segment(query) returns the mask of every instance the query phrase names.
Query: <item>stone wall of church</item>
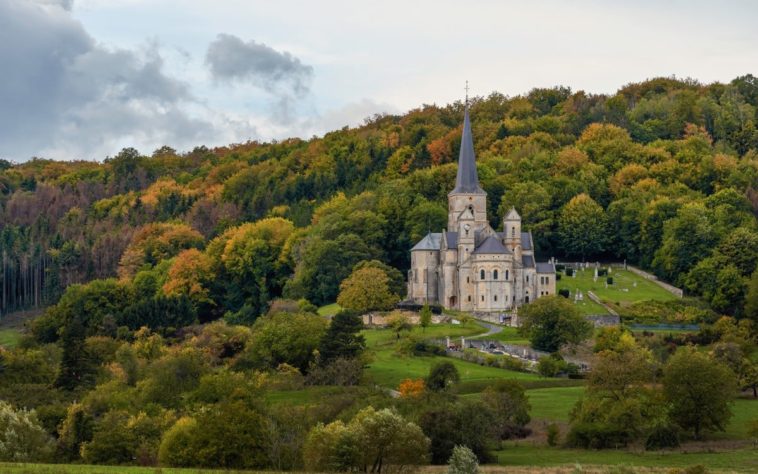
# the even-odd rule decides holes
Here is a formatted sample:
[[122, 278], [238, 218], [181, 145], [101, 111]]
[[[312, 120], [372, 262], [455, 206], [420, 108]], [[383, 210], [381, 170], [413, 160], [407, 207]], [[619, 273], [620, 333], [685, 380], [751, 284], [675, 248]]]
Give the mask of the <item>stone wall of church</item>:
[[501, 311], [511, 307], [514, 292], [513, 281], [515, 276], [513, 271], [512, 256], [507, 254], [498, 254], [494, 255], [474, 255], [472, 271], [476, 284], [474, 290], [475, 310], [480, 311]]
[[555, 274], [543, 274], [539, 273], [541, 274], [537, 274], [537, 287], [538, 295], [541, 296], [556, 295], [556, 278]]
[[472, 206], [474, 210], [474, 218], [475, 228], [479, 228], [487, 224], [486, 207], [486, 194], [471, 194], [457, 195], [449, 195], [448, 202], [448, 230], [453, 231], [458, 231], [458, 217], [468, 206]]
[[409, 298], [418, 303], [423, 303], [425, 302], [434, 303], [438, 302], [439, 280], [438, 270], [439, 268], [439, 251], [417, 250], [411, 253], [411, 269], [409, 273]]

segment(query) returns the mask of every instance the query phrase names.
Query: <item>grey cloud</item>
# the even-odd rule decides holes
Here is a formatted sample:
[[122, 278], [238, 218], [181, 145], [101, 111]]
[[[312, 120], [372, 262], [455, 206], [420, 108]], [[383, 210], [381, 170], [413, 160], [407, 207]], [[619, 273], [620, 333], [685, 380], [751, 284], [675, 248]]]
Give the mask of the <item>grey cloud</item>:
[[56, 6], [61, 8], [67, 11], [71, 11], [73, 7], [74, 0], [32, 0], [32, 2], [42, 5], [49, 6]]
[[208, 46], [205, 59], [214, 79], [224, 81], [235, 81], [244, 82], [249, 81], [253, 84], [279, 96], [291, 94], [297, 97], [302, 97], [308, 93], [313, 75], [313, 67], [304, 64], [297, 58], [286, 52], [280, 52], [264, 44], [253, 41], [245, 42], [233, 35], [227, 34], [219, 34], [215, 40]]
[[[197, 143], [213, 133], [212, 124], [191, 116], [186, 110], [196, 104], [186, 84], [164, 74], [163, 60], [156, 48], [142, 54], [127, 50], [109, 50], [99, 45], [65, 9], [71, 6], [72, 1], [52, 1], [0, 0], [0, 62], [3, 66], [3, 73], [0, 77], [0, 157], [22, 160], [42, 151], [59, 158], [104, 158], [93, 153], [113, 153], [121, 146], [167, 144], [178, 146]], [[64, 8], [49, 8], [53, 3]]]

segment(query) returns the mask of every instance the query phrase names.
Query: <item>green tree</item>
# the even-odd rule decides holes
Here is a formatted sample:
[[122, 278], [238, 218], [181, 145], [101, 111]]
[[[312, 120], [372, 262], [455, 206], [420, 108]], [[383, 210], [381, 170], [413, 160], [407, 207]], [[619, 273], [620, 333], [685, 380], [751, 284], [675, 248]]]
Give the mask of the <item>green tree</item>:
[[385, 272], [377, 268], [366, 267], [356, 270], [340, 284], [340, 293], [337, 299], [337, 303], [344, 308], [363, 313], [374, 310], [390, 310], [399, 299], [398, 295], [391, 293], [389, 287], [389, 278]]
[[249, 366], [262, 369], [274, 369], [281, 364], [288, 364], [294, 366], [304, 373], [314, 359], [314, 353], [322, 340], [327, 330], [328, 321], [319, 316], [308, 313], [280, 313], [273, 315], [269, 315], [259, 318], [253, 326], [253, 332], [251, 341], [237, 362], [240, 367]]
[[16, 410], [8, 403], [0, 400], [0, 461], [11, 462], [42, 462], [47, 461], [52, 453], [53, 444], [50, 437], [41, 426], [34, 411]]
[[520, 308], [519, 320], [521, 320], [520, 333], [528, 337], [533, 348], [549, 352], [557, 352], [563, 344], [577, 344], [591, 336], [592, 324], [585, 319], [581, 313], [572, 302], [564, 298], [555, 296], [544, 296], [533, 302]]
[[752, 275], [748, 283], [746, 292], [744, 310], [744, 316], [750, 319], [754, 324], [758, 324], [758, 269]]
[[570, 200], [562, 209], [558, 221], [558, 233], [562, 248], [567, 255], [581, 257], [583, 261], [587, 256], [595, 255], [604, 252], [607, 238], [607, 220], [603, 208], [599, 205], [587, 194], [579, 194]]
[[365, 349], [366, 342], [364, 337], [360, 332], [363, 328], [363, 323], [360, 317], [356, 314], [352, 312], [343, 310], [336, 314], [332, 319], [329, 326], [321, 340], [319, 346], [320, 363], [325, 365], [339, 358], [350, 359], [358, 357]]
[[531, 408], [523, 386], [515, 380], [499, 380], [482, 391], [482, 400], [491, 410], [493, 414], [498, 436], [502, 439], [507, 439], [520, 436], [525, 434], [524, 428], [530, 421], [529, 411]]
[[460, 381], [460, 375], [454, 364], [450, 361], [442, 360], [434, 363], [430, 368], [429, 374], [425, 380], [426, 387], [432, 391], [443, 391]]
[[421, 309], [419, 313], [419, 323], [425, 333], [426, 328], [431, 324], [432, 314], [431, 308], [426, 303]]
[[430, 441], [431, 463], [436, 464], [446, 464], [450, 458], [454, 448], [458, 445], [467, 447], [472, 450], [481, 463], [492, 462], [493, 458], [491, 451], [494, 446], [497, 435], [492, 424], [493, 415], [488, 405], [480, 401], [465, 400], [456, 403], [442, 402], [433, 403], [419, 415], [419, 424]]
[[718, 430], [723, 431], [732, 415], [730, 407], [736, 393], [736, 382], [734, 374], [726, 366], [691, 347], [685, 347], [678, 350], [669, 360], [664, 369], [663, 385], [666, 398], [671, 407], [670, 412], [671, 418], [684, 429], [692, 431], [696, 439], [700, 439], [703, 431]]
[[478, 459], [471, 449], [465, 446], [458, 445], [453, 448], [452, 454], [448, 462], [448, 474], [478, 474], [479, 470]]

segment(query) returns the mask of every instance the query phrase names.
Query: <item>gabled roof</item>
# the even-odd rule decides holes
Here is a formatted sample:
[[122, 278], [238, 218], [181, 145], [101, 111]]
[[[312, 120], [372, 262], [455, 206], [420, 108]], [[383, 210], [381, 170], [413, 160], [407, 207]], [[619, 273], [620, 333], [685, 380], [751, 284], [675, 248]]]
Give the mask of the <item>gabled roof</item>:
[[507, 254], [512, 252], [505, 248], [497, 237], [493, 236], [489, 236], [476, 248], [473, 254]]
[[504, 218], [504, 220], [520, 220], [521, 218], [517, 211], [516, 210], [513, 206]]
[[456, 248], [458, 244], [458, 232], [446, 232], [446, 236], [448, 247], [449, 248]]
[[458, 166], [455, 189], [449, 194], [461, 194], [465, 193], [476, 194], [486, 194], [482, 189], [479, 184], [477, 173], [469, 113], [468, 106], [465, 109], [461, 144], [458, 162]]
[[549, 262], [537, 262], [536, 265], [537, 273], [555, 273], [555, 267], [553, 263]]
[[411, 250], [412, 251], [422, 250], [429, 251], [434, 250], [439, 251], [440, 247], [441, 237], [442, 233], [428, 233], [425, 237], [420, 240]]
[[534, 268], [535, 264], [533, 256], [529, 255], [522, 255], [522, 263], [524, 267], [529, 268]]
[[532, 250], [532, 243], [531, 234], [528, 232], [521, 232], [521, 244], [522, 250]]

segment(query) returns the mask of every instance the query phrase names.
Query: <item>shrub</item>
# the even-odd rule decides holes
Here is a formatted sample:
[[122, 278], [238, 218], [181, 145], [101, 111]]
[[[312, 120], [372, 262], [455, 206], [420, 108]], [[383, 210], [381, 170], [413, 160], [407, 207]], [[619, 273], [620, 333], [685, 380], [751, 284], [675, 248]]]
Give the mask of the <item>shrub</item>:
[[448, 474], [476, 474], [479, 472], [478, 465], [478, 459], [471, 449], [465, 446], [456, 445], [448, 462]]
[[607, 277], [606, 281], [608, 285], [612, 285], [614, 281], [613, 277]]
[[563, 288], [558, 291], [558, 293], [559, 295], [565, 298], [569, 298], [570, 296], [570, 290], [566, 288]]
[[598, 422], [583, 422], [572, 425], [566, 440], [568, 446], [577, 448], [594, 449], [617, 448], [622, 447], [627, 445], [631, 438], [630, 430], [619, 427]]
[[556, 264], [556, 271], [561, 272], [565, 270], [566, 268], [567, 267], [563, 264]]
[[606, 268], [605, 270], [604, 268], [602, 269], [598, 269], [597, 273], [598, 277], [606, 276], [608, 272]]
[[429, 390], [434, 391], [442, 391], [446, 389], [450, 386], [459, 382], [460, 378], [459, 372], [453, 363], [449, 361], [444, 360], [436, 363], [430, 368], [429, 374], [425, 382]]
[[572, 277], [574, 273], [575, 270], [572, 268], [566, 268], [565, 271], [566, 276], [568, 277]]
[[0, 401], [0, 461], [22, 462], [35, 461], [45, 461], [52, 451], [52, 445], [50, 437], [38, 422], [35, 412], [22, 409], [16, 411], [8, 402]]
[[556, 273], [556, 281], [560, 281], [561, 280], [562, 274], [560, 273]]
[[549, 446], [553, 447], [557, 445], [559, 441], [560, 430], [557, 424], [552, 423], [547, 426], [547, 442]]
[[668, 424], [663, 424], [654, 427], [648, 436], [645, 443], [645, 448], [648, 450], [654, 450], [668, 448], [674, 448], [680, 446], [680, 431], [676, 426]]

